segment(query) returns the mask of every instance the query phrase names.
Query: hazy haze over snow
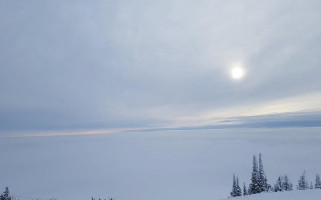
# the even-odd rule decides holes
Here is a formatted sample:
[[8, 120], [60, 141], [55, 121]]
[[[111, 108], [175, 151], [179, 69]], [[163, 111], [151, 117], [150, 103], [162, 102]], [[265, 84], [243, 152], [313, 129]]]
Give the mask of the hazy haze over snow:
[[252, 129], [196, 130], [124, 133], [100, 135], [35, 137], [24, 138], [1, 138], [0, 143], [1, 148], [0, 155], [1, 160], [0, 175], [0, 189], [9, 186], [13, 194], [33, 197], [50, 198], [55, 197], [59, 200], [89, 200], [91, 196], [104, 198], [113, 197], [120, 200], [175, 200], [179, 199], [190, 200], [200, 199], [205, 200], [222, 199], [228, 197], [232, 187], [232, 177], [234, 172], [239, 178], [241, 185], [250, 183], [252, 164], [252, 155], [262, 152], [265, 173], [270, 184], [275, 183], [278, 176], [286, 174], [295, 187], [300, 174], [305, 170], [309, 182], [314, 180], [316, 173], [320, 173], [321, 162], [320, 158], [321, 146], [320, 128]]

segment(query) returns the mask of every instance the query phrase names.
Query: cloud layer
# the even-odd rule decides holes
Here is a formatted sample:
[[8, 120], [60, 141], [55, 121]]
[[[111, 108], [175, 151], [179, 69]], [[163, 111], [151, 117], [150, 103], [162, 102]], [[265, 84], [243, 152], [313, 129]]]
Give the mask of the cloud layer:
[[[193, 118], [204, 119], [203, 125], [209, 120], [216, 120], [222, 112], [229, 112], [229, 117], [233, 118], [248, 115], [249, 111], [241, 111], [247, 108], [253, 108], [253, 115], [265, 105], [283, 101], [278, 113], [319, 111], [321, 107], [315, 98], [319, 97], [321, 89], [321, 55], [321, 14], [318, 9], [321, 5], [320, 1], [228, 1], [165, 1], [157, 2], [141, 1], [137, 2], [123, 1], [58, 2], [33, 0], [28, 2], [8, 1], [0, 1], [0, 68], [0, 119], [2, 131], [23, 130], [65, 130], [127, 128], [171, 126], [182, 119]], [[247, 72], [246, 78], [240, 82], [232, 81], [228, 75], [230, 64], [239, 62], [243, 64]], [[297, 108], [283, 109], [297, 98], [300, 104]], [[263, 115], [270, 115], [276, 112], [267, 110]], [[191, 126], [195, 122], [191, 122], [183, 126]], [[299, 101], [302, 96], [308, 101]]]

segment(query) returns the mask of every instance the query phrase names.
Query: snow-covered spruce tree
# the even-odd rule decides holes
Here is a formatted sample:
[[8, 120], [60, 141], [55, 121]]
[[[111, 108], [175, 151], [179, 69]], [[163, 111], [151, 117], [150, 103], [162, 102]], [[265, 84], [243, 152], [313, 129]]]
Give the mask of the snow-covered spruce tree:
[[237, 176], [236, 179], [236, 196], [242, 196], [242, 191], [239, 185], [239, 180]]
[[306, 182], [305, 170], [302, 175], [300, 177], [298, 181], [297, 189], [300, 190], [305, 190], [309, 188], [309, 185], [307, 181]]
[[293, 186], [291, 182], [289, 180], [287, 175], [283, 175], [285, 176], [279, 176], [277, 180], [277, 181], [274, 186], [274, 190], [273, 190], [274, 192], [285, 191], [289, 191], [293, 190]]
[[283, 191], [282, 184], [282, 180], [281, 176], [279, 176], [274, 186], [274, 192], [278, 192]]
[[233, 178], [232, 191], [230, 192], [230, 196], [233, 197], [237, 196], [236, 195], [236, 181], [235, 174], [233, 174]]
[[260, 193], [259, 180], [258, 165], [257, 160], [255, 155], [253, 155], [253, 166], [252, 173], [251, 182], [249, 186], [249, 188], [251, 192], [251, 194], [255, 194]]
[[248, 194], [248, 189], [247, 189], [244, 181], [243, 188], [243, 196], [247, 196]]
[[10, 195], [10, 193], [8, 187], [6, 187], [4, 192], [0, 195], [0, 200], [11, 200], [12, 199]]
[[289, 180], [287, 175], [285, 175], [284, 177], [283, 175], [282, 182], [282, 190], [285, 191], [289, 191], [293, 190], [293, 186], [291, 182]]
[[321, 189], [321, 183], [320, 176], [321, 175], [317, 174], [315, 180], [315, 189]]
[[310, 182], [310, 186], [309, 189], [314, 189], [312, 182]]
[[262, 158], [261, 152], [259, 155], [259, 166], [258, 181], [259, 189], [259, 193], [261, 192], [268, 191], [270, 187], [267, 182], [267, 180], [264, 170]]

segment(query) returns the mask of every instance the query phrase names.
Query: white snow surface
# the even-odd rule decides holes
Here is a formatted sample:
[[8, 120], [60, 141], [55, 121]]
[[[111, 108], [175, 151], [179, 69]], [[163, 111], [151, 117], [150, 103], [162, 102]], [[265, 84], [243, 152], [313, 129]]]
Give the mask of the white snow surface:
[[[144, 132], [134, 132], [100, 135], [15, 138], [0, 138], [0, 193], [8, 185], [12, 194], [16, 195], [49, 199], [55, 197], [59, 200], [90, 200], [91, 196], [105, 198], [112, 197], [118, 200], [175, 200], [179, 199], [190, 200], [200, 199], [205, 200], [223, 199], [228, 197], [231, 190], [233, 172], [239, 177], [241, 187], [245, 181], [248, 186], [251, 177], [252, 155], [262, 153], [264, 166], [269, 184], [274, 184], [278, 176], [286, 174], [295, 187], [300, 174], [305, 170], [309, 182], [314, 180], [316, 173], [321, 173], [321, 128], [315, 128], [283, 129], [243, 129], [174, 131]], [[288, 193], [282, 194], [270, 194], [282, 196]]]
[[314, 190], [294, 191], [281, 192], [273, 193], [264, 193], [253, 195], [246, 196], [240, 197], [229, 198], [229, 200], [320, 200], [321, 198], [321, 189], [314, 189]]

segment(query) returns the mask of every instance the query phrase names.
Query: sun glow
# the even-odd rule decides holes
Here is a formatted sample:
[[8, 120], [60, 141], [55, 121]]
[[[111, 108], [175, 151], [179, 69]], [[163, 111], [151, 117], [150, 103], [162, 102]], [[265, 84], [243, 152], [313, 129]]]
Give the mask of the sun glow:
[[243, 78], [245, 74], [245, 70], [240, 66], [235, 66], [231, 68], [230, 73], [232, 79], [238, 80]]

